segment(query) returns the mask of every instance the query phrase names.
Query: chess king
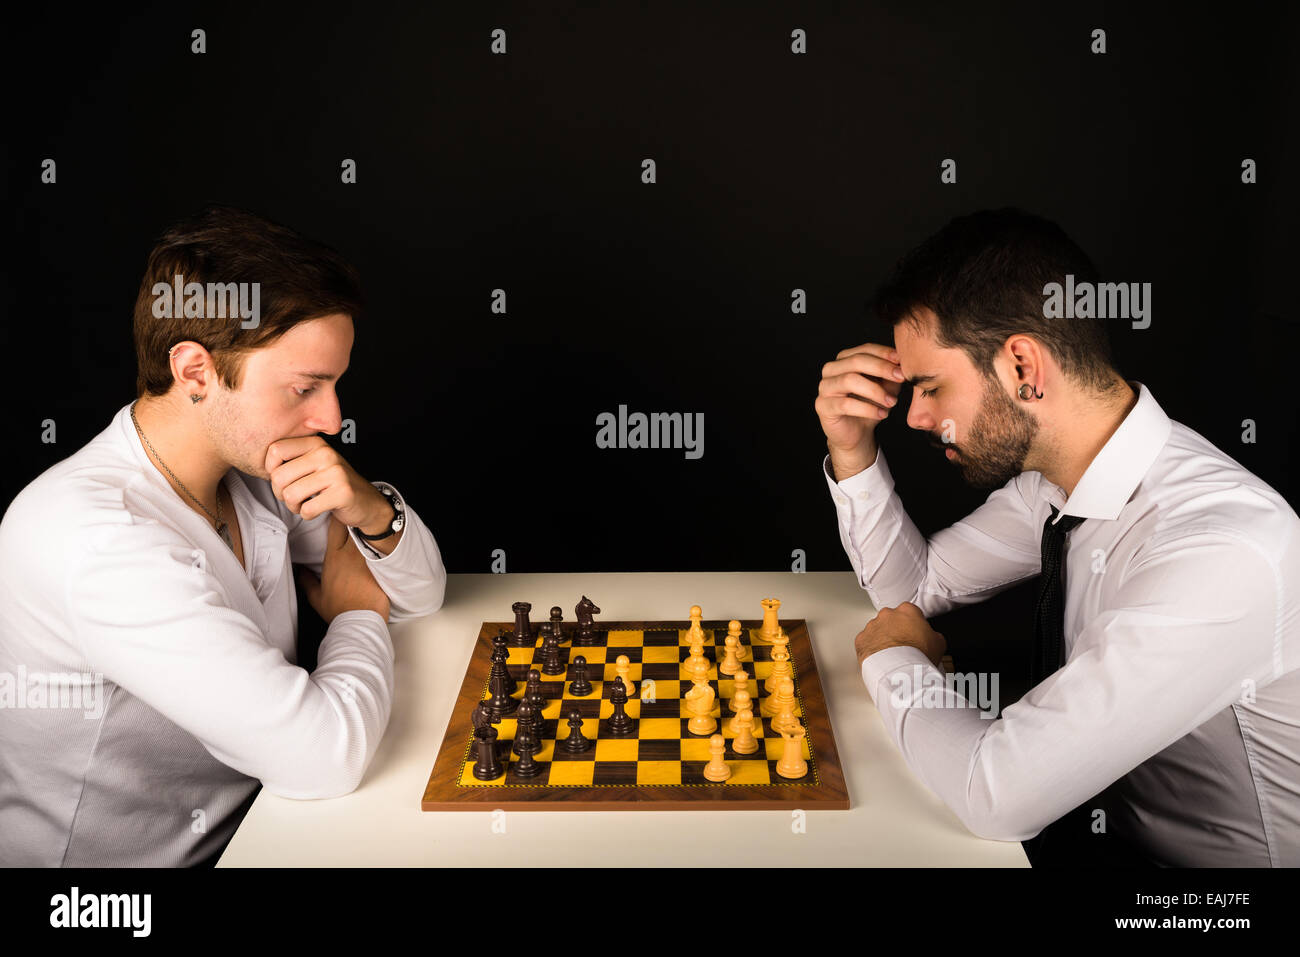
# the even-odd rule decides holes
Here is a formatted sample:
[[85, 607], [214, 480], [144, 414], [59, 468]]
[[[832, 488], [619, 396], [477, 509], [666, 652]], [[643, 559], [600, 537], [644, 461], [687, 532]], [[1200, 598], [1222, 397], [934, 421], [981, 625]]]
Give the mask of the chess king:
[[[13, 500], [0, 527], [0, 673], [37, 660], [47, 672], [102, 675], [105, 701], [95, 721], [63, 709], [5, 709], [0, 719], [0, 861], [17, 866], [173, 866], [210, 862], [230, 839], [257, 788], [299, 799], [342, 795], [356, 788], [384, 733], [393, 695], [393, 652], [386, 622], [430, 614], [441, 606], [446, 575], [437, 544], [411, 504], [391, 484], [367, 481], [324, 437], [344, 428], [338, 384], [347, 370], [362, 303], [358, 274], [336, 251], [244, 211], [212, 206], [166, 231], [150, 254], [134, 310], [138, 394], [83, 448], [37, 477]], [[296, 665], [295, 563], [308, 600], [329, 626], [312, 673]], [[242, 316], [220, 290], [255, 288], [256, 315]], [[195, 809], [204, 809], [203, 827], [193, 827]], [[183, 276], [181, 306], [171, 294]]]
[[[978, 837], [1024, 842], [1032, 863], [1097, 866], [1298, 866], [1300, 856], [1300, 518], [1284, 497], [1201, 435], [1167, 415], [1145, 383], [1123, 377], [1112, 362], [1106, 325], [1097, 319], [1063, 316], [1045, 300], [1052, 285], [1098, 287], [1096, 266], [1058, 225], [1019, 210], [1001, 208], [958, 217], [902, 258], [875, 297], [876, 319], [894, 332], [894, 345], [867, 343], [845, 349], [824, 366], [815, 404], [829, 449], [823, 468], [849, 559], [877, 612], [855, 640], [864, 683], [907, 763]], [[983, 720], [970, 708], [942, 707], [909, 721], [916, 700], [891, 700], [889, 676], [911, 668], [944, 686], [939, 666], [946, 642], [926, 618], [984, 599], [1031, 578], [1038, 597], [1023, 630], [1031, 679], [1029, 691], [997, 720]], [[971, 486], [992, 491], [974, 513], [926, 538], [907, 515], [875, 429], [890, 414], [904, 414]], [[1229, 382], [1223, 368], [1199, 370], [1198, 383]], [[1233, 416], [1254, 414], [1228, 389], [1224, 401]], [[1161, 370], [1153, 378], [1172, 382], [1183, 370]], [[898, 397], [905, 381], [916, 387], [906, 405]], [[1107, 815], [1104, 835], [1094, 828], [1097, 810]], [[1242, 348], [1236, 330], [1224, 340]]]

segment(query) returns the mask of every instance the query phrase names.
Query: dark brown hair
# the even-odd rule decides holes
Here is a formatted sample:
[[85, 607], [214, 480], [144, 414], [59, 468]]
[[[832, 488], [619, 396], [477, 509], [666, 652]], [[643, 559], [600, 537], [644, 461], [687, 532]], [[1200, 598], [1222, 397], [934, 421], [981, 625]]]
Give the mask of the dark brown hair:
[[905, 321], [921, 335], [926, 329], [915, 309], [923, 305], [936, 315], [935, 343], [942, 348], [961, 348], [986, 378], [995, 377], [993, 358], [1013, 334], [1031, 335], [1049, 351], [1065, 375], [1082, 388], [1104, 393], [1119, 387], [1104, 319], [1090, 318], [1049, 318], [1044, 316], [1044, 286], [1051, 281], [1063, 284], [1068, 273], [1076, 282], [1098, 283], [1098, 272], [1090, 258], [1053, 222], [1011, 207], [977, 212], [956, 218], [903, 257], [872, 301], [877, 318], [891, 328]]
[[[134, 309], [134, 337], [137, 356], [137, 396], [166, 394], [174, 383], [168, 351], [179, 341], [192, 340], [202, 344], [212, 355], [219, 380], [229, 389], [239, 389], [244, 358], [251, 352], [269, 345], [298, 323], [336, 313], [346, 314], [356, 322], [364, 306], [358, 272], [338, 252], [282, 226], [238, 208], [210, 205], [197, 214], [173, 225], [162, 235], [150, 253]], [[245, 330], [239, 316], [219, 318], [210, 315], [187, 318], [174, 309], [174, 317], [159, 318], [154, 315], [155, 283], [173, 284], [179, 274], [185, 283], [259, 283], [259, 325]]]

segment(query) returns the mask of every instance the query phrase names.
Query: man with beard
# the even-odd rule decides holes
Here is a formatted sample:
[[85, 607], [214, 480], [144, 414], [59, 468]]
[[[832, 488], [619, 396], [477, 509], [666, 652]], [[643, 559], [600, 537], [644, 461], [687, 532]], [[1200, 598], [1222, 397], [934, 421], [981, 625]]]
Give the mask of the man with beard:
[[[1094, 264], [1056, 225], [1016, 209], [959, 217], [902, 259], [875, 298], [876, 317], [894, 329], [895, 347], [871, 343], [845, 350], [825, 366], [815, 407], [829, 446], [824, 465], [846, 553], [878, 613], [855, 639], [863, 678], [892, 738], [917, 776], [979, 837], [1023, 841], [1033, 865], [1297, 866], [1300, 855], [1300, 517], [1276, 491], [1191, 429], [1168, 418], [1144, 383], [1124, 379], [1113, 366], [1105, 328], [1098, 319], [1062, 318], [1043, 308], [1048, 283], [1097, 281]], [[1038, 574], [1032, 688], [996, 720], [986, 720], [946, 683], [937, 667], [947, 644], [925, 619], [989, 597]], [[903, 382], [917, 387], [906, 414], [973, 486], [995, 491], [966, 519], [925, 538], [907, 516], [874, 432], [898, 401]]]

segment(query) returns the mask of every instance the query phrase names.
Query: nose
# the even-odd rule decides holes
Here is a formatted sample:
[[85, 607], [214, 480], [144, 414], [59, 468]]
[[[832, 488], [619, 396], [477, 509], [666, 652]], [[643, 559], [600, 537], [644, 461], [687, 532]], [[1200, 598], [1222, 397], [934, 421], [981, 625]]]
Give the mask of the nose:
[[914, 394], [909, 403], [908, 411], [906, 421], [909, 427], [919, 430], [930, 431], [933, 421], [932, 416], [921, 410]]
[[328, 434], [336, 434], [340, 432], [342, 423], [341, 410], [336, 393], [332, 390], [322, 390], [325, 392], [313, 406], [307, 424], [308, 428], [316, 432], [322, 432]]

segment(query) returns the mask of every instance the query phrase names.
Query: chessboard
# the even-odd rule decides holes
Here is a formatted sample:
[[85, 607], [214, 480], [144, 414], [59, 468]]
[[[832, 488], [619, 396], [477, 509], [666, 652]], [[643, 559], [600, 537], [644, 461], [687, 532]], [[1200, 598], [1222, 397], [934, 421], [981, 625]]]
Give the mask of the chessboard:
[[[563, 622], [558, 606], [551, 609], [551, 622], [534, 625], [527, 618], [528, 603], [515, 603], [516, 622], [482, 622], [461, 690], [421, 802], [423, 811], [474, 810], [696, 810], [849, 809], [849, 799], [806, 621], [776, 619], [777, 599], [763, 601], [763, 620], [705, 620], [696, 605], [692, 621], [594, 621], [590, 611], [600, 612], [584, 595], [577, 623]], [[753, 753], [737, 753], [732, 704], [741, 674], [720, 673], [719, 665], [729, 665], [724, 643], [729, 632], [734, 636], [752, 718], [740, 745]], [[527, 777], [518, 773], [522, 757], [513, 750], [522, 714], [529, 714], [535, 704], [541, 716], [529, 719]], [[777, 733], [766, 700], [784, 691], [781, 710], [798, 722]], [[801, 749], [794, 776], [782, 760], [788, 742]], [[492, 675], [494, 651], [505, 668], [494, 694]], [[769, 688], [776, 667], [792, 685]], [[692, 732], [691, 720], [715, 726], [706, 733]], [[588, 745], [575, 752], [573, 717], [578, 717], [577, 737]], [[705, 776], [708, 767], [715, 778], [722, 763], [728, 778], [720, 782]], [[480, 780], [487, 759], [497, 777]], [[700, 710], [711, 699], [710, 723]]]

